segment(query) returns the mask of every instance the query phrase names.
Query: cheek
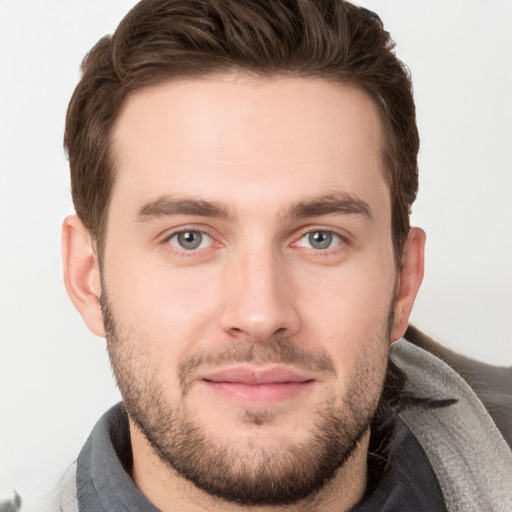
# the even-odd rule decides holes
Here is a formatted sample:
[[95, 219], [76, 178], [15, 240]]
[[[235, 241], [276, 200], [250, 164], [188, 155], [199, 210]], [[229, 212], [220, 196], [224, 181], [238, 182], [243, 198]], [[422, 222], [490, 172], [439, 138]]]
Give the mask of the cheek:
[[154, 259], [142, 255], [138, 258], [129, 256], [118, 261], [104, 272], [108, 278], [105, 283], [108, 290], [109, 299], [118, 317], [140, 333], [141, 340], [151, 341], [151, 349], [156, 352], [161, 352], [162, 357], [169, 352], [174, 355], [179, 354], [190, 344], [204, 337], [205, 332], [215, 317], [215, 299], [218, 294], [219, 284], [214, 282], [215, 270], [202, 271], [193, 268], [177, 269], [160, 262], [155, 263]]
[[393, 263], [384, 269], [382, 264], [372, 265], [353, 265], [331, 269], [323, 274], [306, 273], [301, 281], [301, 290], [297, 295], [301, 301], [300, 307], [303, 320], [303, 334], [306, 339], [320, 339], [326, 347], [337, 359], [341, 365], [349, 366], [372, 340], [384, 338], [387, 342], [387, 333], [388, 319], [392, 302], [395, 278]]

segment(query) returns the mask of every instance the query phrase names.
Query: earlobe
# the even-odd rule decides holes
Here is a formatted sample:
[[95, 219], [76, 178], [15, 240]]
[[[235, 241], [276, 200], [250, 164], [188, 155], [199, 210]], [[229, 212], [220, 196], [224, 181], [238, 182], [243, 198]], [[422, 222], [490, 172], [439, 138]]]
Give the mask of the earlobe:
[[402, 263], [395, 292], [394, 317], [393, 325], [391, 333], [391, 341], [395, 341], [401, 338], [404, 334], [408, 326], [409, 319], [413, 305], [424, 275], [424, 252], [426, 237], [425, 232], [419, 228], [411, 228], [403, 250]]
[[69, 296], [91, 331], [98, 336], [105, 337], [99, 297], [101, 292], [99, 265], [93, 241], [89, 232], [77, 216], [73, 215], [64, 219], [62, 230], [62, 250], [64, 273], [64, 281]]

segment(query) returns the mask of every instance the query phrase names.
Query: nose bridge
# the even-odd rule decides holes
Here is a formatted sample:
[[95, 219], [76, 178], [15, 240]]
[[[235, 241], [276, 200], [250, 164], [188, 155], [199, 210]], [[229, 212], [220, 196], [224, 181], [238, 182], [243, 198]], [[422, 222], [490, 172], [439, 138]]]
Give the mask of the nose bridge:
[[233, 335], [244, 336], [256, 341], [264, 342], [278, 332], [289, 335], [297, 330], [299, 326], [299, 318], [292, 299], [292, 291], [293, 287], [286, 266], [286, 260], [277, 253], [271, 244], [260, 240], [240, 247], [232, 257], [229, 264], [226, 293], [222, 321], [224, 330], [228, 331]]

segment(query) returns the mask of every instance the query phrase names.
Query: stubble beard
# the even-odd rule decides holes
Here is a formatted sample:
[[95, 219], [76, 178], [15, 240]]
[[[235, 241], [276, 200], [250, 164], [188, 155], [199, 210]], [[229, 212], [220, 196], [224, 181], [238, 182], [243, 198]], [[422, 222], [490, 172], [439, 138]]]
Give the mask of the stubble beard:
[[[247, 506], [277, 505], [290, 505], [312, 497], [332, 479], [354, 452], [361, 438], [368, 430], [378, 404], [382, 391], [389, 351], [389, 327], [392, 323], [391, 313], [383, 324], [381, 331], [365, 343], [367, 348], [358, 359], [356, 368], [342, 397], [334, 397], [316, 408], [313, 425], [302, 443], [276, 446], [261, 446], [256, 442], [242, 447], [230, 444], [229, 434], [224, 438], [207, 431], [188, 408], [186, 398], [190, 383], [186, 378], [198, 365], [207, 362], [268, 362], [320, 368], [328, 372], [336, 371], [328, 356], [306, 352], [284, 338], [265, 345], [251, 345], [247, 343], [236, 343], [219, 355], [195, 355], [180, 365], [180, 381], [183, 401], [171, 405], [151, 373], [146, 357], [130, 334], [131, 330], [116, 321], [104, 292], [101, 301], [109, 355], [116, 380], [129, 416], [150, 444], [163, 463], [206, 493], [227, 501]], [[263, 426], [272, 423], [275, 415], [270, 411], [247, 411], [244, 416], [245, 423]], [[383, 360], [374, 357], [377, 350]]]

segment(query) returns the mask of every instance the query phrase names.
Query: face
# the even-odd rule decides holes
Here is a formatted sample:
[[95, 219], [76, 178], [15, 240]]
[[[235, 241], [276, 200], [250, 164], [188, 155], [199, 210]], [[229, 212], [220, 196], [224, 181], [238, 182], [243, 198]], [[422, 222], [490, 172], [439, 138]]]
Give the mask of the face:
[[291, 503], [312, 493], [334, 476], [367, 430], [381, 392], [389, 351], [394, 297], [398, 280], [393, 258], [390, 200], [381, 156], [383, 139], [378, 114], [371, 100], [358, 89], [313, 78], [260, 78], [242, 74], [172, 82], [131, 95], [113, 132], [117, 176], [108, 215], [107, 235], [102, 265], [102, 304], [110, 358], [131, 420], [133, 442], [149, 445], [164, 463], [208, 493], [243, 504]]

